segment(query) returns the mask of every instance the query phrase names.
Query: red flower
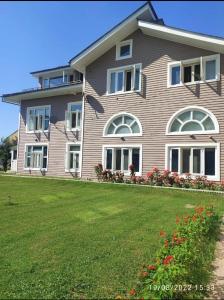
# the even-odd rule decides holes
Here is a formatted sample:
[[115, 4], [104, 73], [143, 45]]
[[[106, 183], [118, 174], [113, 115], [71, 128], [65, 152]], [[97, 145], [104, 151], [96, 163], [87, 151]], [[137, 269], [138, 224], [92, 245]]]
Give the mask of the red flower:
[[195, 212], [199, 214], [201, 214], [204, 210], [204, 208], [202, 207], [197, 207], [196, 209], [195, 207]]
[[166, 265], [170, 264], [170, 262], [174, 259], [172, 255], [167, 256], [163, 261], [163, 264]]
[[150, 177], [152, 177], [153, 173], [151, 172], [147, 172], [146, 176], [149, 178]]
[[150, 265], [146, 267], [148, 268], [147, 269], [151, 271], [152, 270], [156, 270], [156, 266], [154, 265]]
[[192, 220], [194, 223], [197, 219], [197, 216], [195, 215], [192, 216]]
[[152, 171], [155, 172], [159, 172], [159, 169], [157, 167], [153, 167]]
[[207, 211], [206, 214], [209, 218], [210, 217], [214, 214], [210, 211]]
[[136, 290], [135, 289], [131, 289], [129, 293], [129, 294], [133, 296], [136, 295]]
[[148, 276], [148, 272], [142, 272], [141, 276], [142, 274], [142, 277], [147, 277]]
[[160, 236], [163, 237], [167, 236], [166, 235], [166, 232], [162, 230], [160, 232]]

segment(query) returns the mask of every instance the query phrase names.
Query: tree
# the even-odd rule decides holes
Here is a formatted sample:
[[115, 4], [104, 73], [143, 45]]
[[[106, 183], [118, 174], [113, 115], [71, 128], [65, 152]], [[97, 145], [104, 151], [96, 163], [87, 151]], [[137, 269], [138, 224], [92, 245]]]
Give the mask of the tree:
[[0, 165], [2, 165], [4, 171], [6, 172], [8, 168], [10, 160], [10, 155], [11, 157], [10, 151], [11, 143], [6, 139], [2, 138], [0, 142]]

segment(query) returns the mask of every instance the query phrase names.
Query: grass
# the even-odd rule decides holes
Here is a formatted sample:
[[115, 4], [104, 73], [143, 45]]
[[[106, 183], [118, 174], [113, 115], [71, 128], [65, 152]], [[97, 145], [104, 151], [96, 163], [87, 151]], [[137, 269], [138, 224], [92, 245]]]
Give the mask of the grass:
[[164, 230], [170, 232], [175, 228], [175, 216], [193, 212], [190, 205], [213, 205], [220, 214], [224, 212], [223, 195], [169, 190], [159, 190], [145, 187], [125, 186], [112, 184], [108, 185], [84, 182], [12, 177], [8, 176], [0, 176], [0, 208], [1, 212], [0, 223], [0, 242], [1, 246], [0, 259], [0, 298], [16, 299], [59, 298], [112, 298], [135, 285], [138, 273], [142, 265], [150, 260], [159, 246], [159, 230]]

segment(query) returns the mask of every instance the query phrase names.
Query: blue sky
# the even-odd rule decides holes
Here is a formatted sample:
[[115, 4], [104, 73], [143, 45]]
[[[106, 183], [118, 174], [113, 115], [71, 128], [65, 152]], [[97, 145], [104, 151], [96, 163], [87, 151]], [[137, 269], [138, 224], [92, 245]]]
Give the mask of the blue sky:
[[[0, 52], [0, 94], [20, 91], [24, 89], [37, 86], [36, 82], [28, 72], [67, 64], [68, 60], [104, 33], [123, 19], [144, 3], [144, 1], [78, 1], [68, 2], [64, 1], [52, 2], [42, 2], [22, 1], [20, 2], [0, 1], [0, 37], [1, 41]], [[175, 2], [169, 1], [164, 2], [156, 1], [152, 1], [154, 7], [159, 17], [163, 17], [167, 25], [219, 36], [224, 37], [224, 2], [212, 1], [179, 1]], [[18, 128], [18, 107], [0, 102], [0, 137], [8, 135]]]

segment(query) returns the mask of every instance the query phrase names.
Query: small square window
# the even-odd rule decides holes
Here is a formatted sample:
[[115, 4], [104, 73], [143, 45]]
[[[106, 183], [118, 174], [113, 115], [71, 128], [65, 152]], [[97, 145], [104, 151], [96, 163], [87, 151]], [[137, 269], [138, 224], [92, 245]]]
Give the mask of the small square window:
[[116, 50], [116, 59], [119, 60], [129, 58], [133, 57], [132, 56], [132, 40], [127, 40], [129, 41], [124, 41], [119, 43], [118, 45], [117, 43]]

